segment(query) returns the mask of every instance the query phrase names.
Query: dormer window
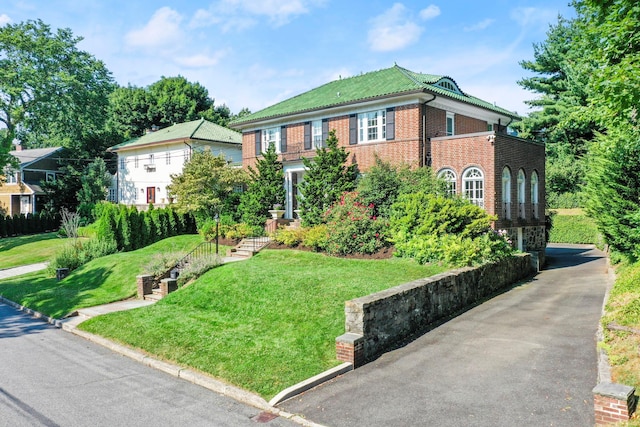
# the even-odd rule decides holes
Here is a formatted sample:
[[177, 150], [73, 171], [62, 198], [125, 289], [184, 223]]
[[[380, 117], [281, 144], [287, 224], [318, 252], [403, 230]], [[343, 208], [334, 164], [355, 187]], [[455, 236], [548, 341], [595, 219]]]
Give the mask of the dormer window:
[[435, 85], [443, 89], [462, 95], [464, 95], [453, 80], [446, 78], [442, 78], [444, 79], [439, 80]]

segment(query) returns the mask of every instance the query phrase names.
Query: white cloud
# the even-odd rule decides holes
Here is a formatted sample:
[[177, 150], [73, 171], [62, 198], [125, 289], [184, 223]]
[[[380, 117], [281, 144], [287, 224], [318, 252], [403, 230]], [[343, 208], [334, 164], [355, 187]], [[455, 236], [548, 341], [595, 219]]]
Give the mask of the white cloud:
[[3, 26], [12, 22], [11, 18], [6, 14], [1, 14], [0, 17], [0, 26]]
[[464, 31], [469, 32], [474, 31], [478, 31], [483, 30], [487, 28], [495, 22], [495, 19], [488, 18], [484, 20], [473, 25], [466, 27], [464, 27]]
[[283, 26], [299, 15], [309, 14], [311, 8], [324, 5], [327, 0], [218, 0], [208, 10], [200, 9], [196, 12], [190, 24], [193, 27], [198, 27], [221, 24], [225, 31], [232, 29], [241, 30], [254, 25], [263, 17], [267, 17], [271, 25], [275, 27]]
[[395, 3], [392, 7], [380, 15], [371, 20], [372, 26], [368, 33], [368, 40], [371, 50], [376, 51], [390, 51], [399, 50], [417, 41], [424, 29], [410, 19], [409, 14], [405, 6], [400, 3]]
[[420, 11], [419, 15], [423, 20], [427, 20], [432, 19], [440, 15], [441, 12], [439, 7], [435, 5], [431, 4], [426, 8]]
[[530, 27], [535, 26], [547, 28], [549, 24], [555, 22], [558, 14], [557, 10], [543, 9], [528, 7], [520, 7], [512, 10], [510, 14], [511, 19], [515, 20], [521, 27]]
[[181, 66], [192, 68], [199, 68], [210, 67], [214, 66], [218, 64], [220, 60], [226, 56], [228, 52], [227, 50], [216, 51], [213, 55], [209, 55], [205, 53], [200, 53], [189, 56], [185, 56], [176, 58], [176, 63]]
[[155, 12], [149, 21], [144, 27], [131, 31], [125, 35], [126, 44], [131, 47], [136, 47], [147, 48], [173, 46], [180, 44], [184, 36], [180, 28], [180, 24], [183, 18], [178, 12], [168, 7], [162, 7]]

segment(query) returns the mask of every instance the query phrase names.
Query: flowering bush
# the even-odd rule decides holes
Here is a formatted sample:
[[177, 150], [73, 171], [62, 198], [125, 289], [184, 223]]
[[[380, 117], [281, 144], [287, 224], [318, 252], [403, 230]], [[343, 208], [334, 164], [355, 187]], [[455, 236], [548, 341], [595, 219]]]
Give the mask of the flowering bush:
[[337, 202], [326, 212], [324, 217], [327, 227], [327, 238], [326, 251], [331, 254], [345, 255], [353, 253], [372, 254], [389, 245], [387, 238], [388, 221], [376, 218], [373, 214], [374, 208], [372, 204], [364, 205], [361, 201], [357, 192], [345, 192]]

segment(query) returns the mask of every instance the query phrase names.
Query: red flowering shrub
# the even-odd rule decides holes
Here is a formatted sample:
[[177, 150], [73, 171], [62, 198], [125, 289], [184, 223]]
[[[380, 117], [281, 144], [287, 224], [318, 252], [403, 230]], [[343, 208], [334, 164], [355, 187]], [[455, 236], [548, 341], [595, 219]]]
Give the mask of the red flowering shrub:
[[370, 254], [375, 253], [384, 247], [390, 246], [387, 237], [389, 225], [387, 220], [374, 217], [374, 204], [367, 205], [363, 204], [357, 192], [345, 192], [338, 201], [323, 215], [327, 225], [328, 236], [325, 250], [331, 254], [344, 255], [354, 253]]

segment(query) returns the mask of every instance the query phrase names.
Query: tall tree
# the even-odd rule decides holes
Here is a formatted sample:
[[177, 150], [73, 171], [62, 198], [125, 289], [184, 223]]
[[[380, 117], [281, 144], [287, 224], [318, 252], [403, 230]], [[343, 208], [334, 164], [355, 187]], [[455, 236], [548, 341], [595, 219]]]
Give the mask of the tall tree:
[[0, 121], [7, 129], [0, 142], [0, 162], [4, 163], [7, 152], [15, 138], [26, 146], [49, 146], [62, 145], [72, 148], [80, 147], [88, 136], [102, 132], [109, 93], [115, 88], [112, 76], [103, 63], [88, 53], [78, 49], [77, 44], [83, 39], [73, 35], [70, 29], [59, 29], [53, 32], [49, 26], [38, 20], [0, 27]]
[[345, 165], [349, 155], [344, 147], [339, 147], [335, 130], [331, 130], [326, 141], [326, 147], [317, 148], [315, 158], [303, 158], [303, 163], [307, 170], [304, 176], [304, 180], [299, 186], [302, 195], [301, 208], [301, 216], [305, 225], [316, 225], [322, 223], [324, 214], [334, 202], [338, 201], [343, 193], [355, 189], [358, 172], [357, 164]]
[[79, 203], [78, 208], [78, 212], [82, 218], [90, 222], [94, 220], [92, 212], [97, 203], [106, 199], [108, 189], [111, 184], [111, 176], [107, 170], [106, 162], [101, 158], [96, 158], [93, 162], [89, 164], [80, 179], [81, 183], [81, 187], [77, 194], [77, 199]]
[[273, 145], [270, 145], [262, 158], [256, 162], [256, 168], [249, 167], [249, 182], [246, 191], [242, 194], [240, 204], [238, 208], [242, 216], [242, 221], [251, 225], [258, 226], [264, 225], [265, 221], [268, 217], [268, 210], [272, 209], [273, 205], [279, 204], [284, 206], [285, 196], [283, 164], [278, 160], [278, 156]]

